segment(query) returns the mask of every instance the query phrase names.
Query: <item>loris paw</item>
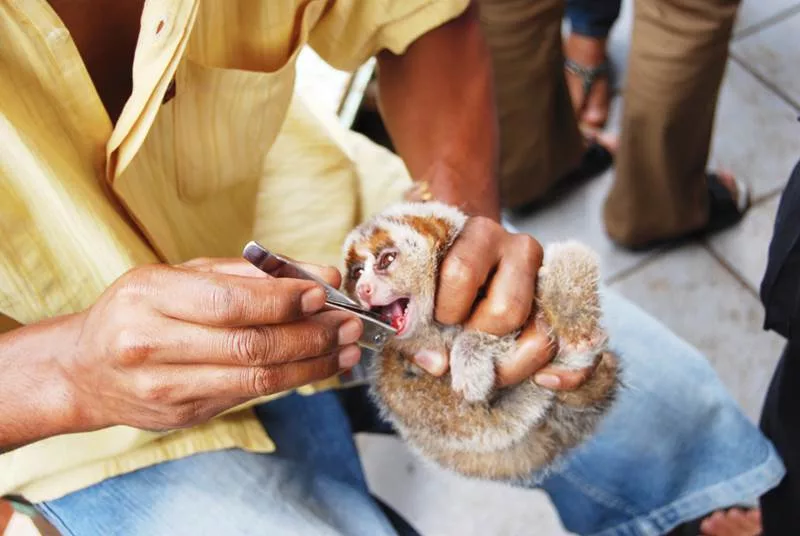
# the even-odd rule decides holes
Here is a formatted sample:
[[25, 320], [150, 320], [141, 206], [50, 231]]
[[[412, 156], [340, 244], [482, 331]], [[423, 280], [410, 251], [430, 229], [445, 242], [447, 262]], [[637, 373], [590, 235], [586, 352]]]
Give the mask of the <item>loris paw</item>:
[[502, 338], [488, 334], [468, 331], [460, 334], [455, 340], [450, 355], [450, 361], [452, 384], [453, 390], [462, 395], [467, 402], [473, 403], [485, 401], [491, 393], [495, 384], [495, 363], [502, 353], [507, 351], [506, 345]]
[[602, 329], [596, 328], [590, 336], [583, 337], [576, 341], [567, 341], [559, 338], [559, 350], [555, 361], [560, 365], [570, 368], [579, 369], [593, 365], [600, 355], [608, 349], [608, 335]]
[[574, 348], [595, 346], [602, 338], [600, 299], [598, 285], [600, 277], [599, 262], [595, 253], [587, 247], [575, 241], [550, 244], [545, 250], [544, 262], [539, 274], [537, 288], [538, 308], [545, 322], [558, 338], [560, 344], [565, 344]]

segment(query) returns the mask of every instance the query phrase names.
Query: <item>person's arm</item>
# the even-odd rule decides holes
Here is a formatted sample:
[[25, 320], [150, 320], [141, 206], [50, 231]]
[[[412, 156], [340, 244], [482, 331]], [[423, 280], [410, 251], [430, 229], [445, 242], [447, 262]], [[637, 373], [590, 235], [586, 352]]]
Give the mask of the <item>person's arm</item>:
[[498, 129], [489, 52], [479, 25], [476, 6], [472, 5], [463, 15], [419, 37], [400, 57], [384, 50], [378, 56], [378, 95], [381, 114], [396, 150], [404, 161], [413, 179], [427, 181], [435, 199], [458, 206], [470, 214], [486, 216], [499, 222], [500, 208], [498, 177]]
[[68, 384], [58, 363], [59, 354], [63, 354], [75, 346], [77, 335], [77, 315], [69, 315], [32, 325], [18, 328], [0, 336], [0, 408], [0, 454], [32, 442], [63, 433], [83, 431]]
[[[176, 266], [161, 265], [137, 267], [118, 279], [85, 311], [21, 327], [0, 336], [0, 451], [6, 451], [59, 434], [91, 431], [119, 424], [149, 430], [166, 430], [199, 424], [226, 410], [253, 399], [328, 378], [357, 364], [361, 351], [355, 344], [363, 328], [359, 319], [345, 312], [325, 310], [325, 291], [316, 282], [270, 277], [242, 259], [199, 259]], [[340, 280], [339, 271], [305, 265], [336, 287]]]
[[[436, 298], [436, 320], [447, 325], [464, 325], [472, 329], [503, 336], [521, 328], [516, 356], [497, 368], [500, 386], [516, 384], [532, 376], [545, 387], [568, 390], [577, 388], [587, 380], [594, 367], [578, 371], [559, 370], [548, 366], [557, 350], [546, 333], [536, 332], [532, 307], [537, 275], [543, 256], [541, 245], [529, 235], [511, 233], [500, 226], [498, 126], [489, 52], [479, 24], [474, 2], [462, 15], [420, 37], [400, 57], [384, 51], [378, 55], [379, 107], [394, 146], [415, 180], [427, 181], [435, 199], [458, 206], [473, 216], [443, 261]], [[448, 357], [429, 353], [415, 358], [416, 363], [437, 376], [448, 369]], [[485, 289], [485, 297], [479, 298], [480, 289]]]

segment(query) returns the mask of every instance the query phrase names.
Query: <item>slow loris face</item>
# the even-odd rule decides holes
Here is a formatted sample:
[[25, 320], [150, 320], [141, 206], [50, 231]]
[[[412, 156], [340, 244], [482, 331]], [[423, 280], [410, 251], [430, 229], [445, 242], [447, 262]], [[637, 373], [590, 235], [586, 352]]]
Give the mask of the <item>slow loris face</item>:
[[412, 337], [417, 330], [433, 322], [434, 301], [439, 261], [444, 251], [463, 225], [463, 221], [452, 213], [452, 208], [436, 204], [402, 204], [396, 211], [385, 213], [358, 227], [349, 236], [345, 243], [346, 272], [344, 276], [344, 291], [363, 306], [381, 314], [398, 330], [397, 337], [402, 339]]

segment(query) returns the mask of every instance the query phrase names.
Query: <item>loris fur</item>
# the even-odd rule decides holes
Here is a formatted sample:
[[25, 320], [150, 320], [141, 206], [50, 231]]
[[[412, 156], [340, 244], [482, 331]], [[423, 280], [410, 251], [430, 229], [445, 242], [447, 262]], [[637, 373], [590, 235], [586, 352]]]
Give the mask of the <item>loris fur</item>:
[[[530, 378], [512, 387], [496, 388], [496, 365], [513, 356], [519, 331], [502, 337], [440, 324], [434, 320], [434, 303], [440, 264], [465, 225], [468, 216], [450, 205], [432, 203], [402, 203], [392, 206], [352, 230], [344, 244], [345, 266], [344, 291], [363, 305], [391, 317], [400, 331], [374, 360], [369, 371], [371, 395], [381, 412], [410, 446], [427, 459], [466, 476], [500, 480], [522, 478], [552, 464], [554, 460], [589, 437], [612, 404], [619, 387], [618, 360], [608, 348], [607, 336], [601, 325], [598, 260], [592, 251], [577, 242], [554, 243], [545, 248], [544, 262], [538, 274], [534, 319], [537, 329], [549, 333], [559, 347], [552, 365], [569, 369], [582, 368], [600, 361], [589, 380], [575, 391], [555, 391], [539, 386]], [[418, 352], [433, 350], [449, 355], [450, 370], [439, 378], [423, 371], [409, 359]]]

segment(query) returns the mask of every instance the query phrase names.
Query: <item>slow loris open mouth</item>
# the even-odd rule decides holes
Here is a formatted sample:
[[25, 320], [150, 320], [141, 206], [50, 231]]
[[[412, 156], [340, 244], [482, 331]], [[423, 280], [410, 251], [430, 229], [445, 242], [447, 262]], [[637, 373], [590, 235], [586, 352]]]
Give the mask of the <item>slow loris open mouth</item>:
[[397, 330], [397, 334], [401, 335], [409, 324], [409, 310], [410, 298], [400, 298], [388, 304], [380, 306], [374, 306], [370, 309], [383, 317], [391, 324], [393, 328]]

